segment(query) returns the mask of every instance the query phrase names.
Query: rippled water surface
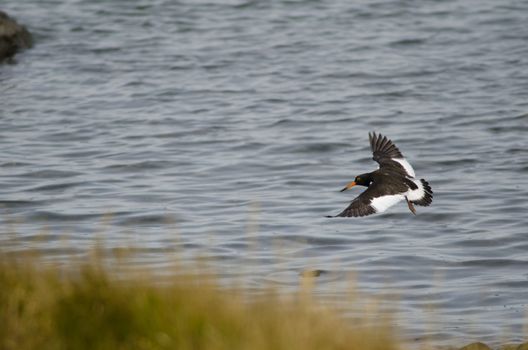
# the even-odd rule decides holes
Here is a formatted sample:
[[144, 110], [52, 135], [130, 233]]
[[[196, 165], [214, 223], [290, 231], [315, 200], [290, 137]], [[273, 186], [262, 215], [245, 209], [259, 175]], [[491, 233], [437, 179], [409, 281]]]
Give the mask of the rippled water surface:
[[[27, 0], [0, 2], [2, 9], [29, 27], [36, 37], [36, 47], [18, 56], [17, 64], [0, 66], [0, 170], [1, 244], [5, 250], [36, 248], [53, 259], [84, 254], [99, 237], [110, 247], [133, 245], [141, 251], [136, 263], [163, 267], [173, 249], [186, 257], [208, 256], [226, 277], [234, 276], [257, 288], [272, 283], [294, 289], [303, 270], [322, 270], [316, 291], [345, 305], [351, 271], [356, 273], [359, 289], [370, 294], [395, 293], [400, 322], [409, 338], [429, 338], [440, 344], [477, 339], [490, 342], [522, 340], [528, 313], [528, 3], [520, 1], [314, 1], [168, 1]], [[368, 146], [368, 131], [376, 130], [392, 138], [422, 177], [427, 178], [436, 194], [433, 204], [413, 216], [403, 203], [380, 215], [366, 218], [328, 219], [323, 216], [340, 212], [361, 189], [339, 192], [355, 175], [375, 169]]]

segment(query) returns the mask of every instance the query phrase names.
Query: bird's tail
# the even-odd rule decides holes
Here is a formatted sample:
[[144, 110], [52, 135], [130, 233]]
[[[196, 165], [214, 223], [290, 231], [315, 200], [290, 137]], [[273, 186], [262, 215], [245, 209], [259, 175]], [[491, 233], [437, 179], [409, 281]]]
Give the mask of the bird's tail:
[[432, 203], [433, 197], [433, 192], [428, 182], [423, 179], [419, 180], [421, 181], [423, 187], [424, 193], [423, 197], [417, 200], [412, 201], [414, 204], [422, 206], [428, 206]]

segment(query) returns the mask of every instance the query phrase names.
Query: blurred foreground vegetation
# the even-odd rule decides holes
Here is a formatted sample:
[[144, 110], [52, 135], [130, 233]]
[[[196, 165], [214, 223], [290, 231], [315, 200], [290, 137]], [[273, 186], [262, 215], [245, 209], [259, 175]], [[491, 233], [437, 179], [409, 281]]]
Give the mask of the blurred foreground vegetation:
[[73, 262], [68, 266], [42, 263], [38, 258], [18, 255], [7, 257], [0, 254], [0, 349], [289, 349], [371, 349], [390, 350], [400, 348], [386, 319], [380, 318], [372, 322], [372, 315], [346, 321], [335, 311], [310, 299], [309, 292], [282, 296], [271, 290], [252, 298], [241, 288], [220, 288], [218, 280], [208, 273], [177, 273], [165, 278], [154, 272], [122, 272], [99, 259]]

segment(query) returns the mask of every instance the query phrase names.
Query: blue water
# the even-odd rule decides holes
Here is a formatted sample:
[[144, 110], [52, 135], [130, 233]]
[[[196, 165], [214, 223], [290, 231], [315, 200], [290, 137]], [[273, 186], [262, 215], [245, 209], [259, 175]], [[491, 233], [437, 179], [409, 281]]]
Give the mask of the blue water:
[[[438, 345], [478, 340], [494, 344], [524, 340], [528, 309], [528, 3], [519, 1], [240, 1], [87, 1], [1, 1], [0, 8], [28, 27], [35, 37], [36, 47], [17, 56], [17, 64], [0, 66], [0, 243], [5, 251], [36, 249], [51, 259], [64, 260], [85, 255], [99, 239], [109, 248], [135, 246], [135, 264], [164, 268], [175, 254], [189, 260], [198, 256], [209, 258], [226, 279], [235, 278], [256, 289], [273, 284], [287, 289], [297, 287], [302, 270], [322, 270], [315, 292], [347, 309], [351, 272], [356, 276], [358, 289], [368, 295], [392, 294], [399, 325], [408, 339], [427, 339]], [[329, 219], [323, 216], [339, 213], [362, 190], [338, 191], [357, 174], [375, 170], [368, 144], [368, 131], [377, 131], [389, 136], [436, 193], [433, 204], [413, 216], [403, 202], [386, 213], [368, 218]]]

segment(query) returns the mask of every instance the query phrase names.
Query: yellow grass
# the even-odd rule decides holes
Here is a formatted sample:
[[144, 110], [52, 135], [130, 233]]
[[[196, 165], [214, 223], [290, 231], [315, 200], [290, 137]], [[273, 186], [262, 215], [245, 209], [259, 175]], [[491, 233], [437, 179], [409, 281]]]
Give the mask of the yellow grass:
[[67, 267], [42, 263], [38, 258], [15, 256], [8, 257], [0, 255], [0, 349], [230, 349], [289, 349], [362, 349], [392, 350], [400, 348], [387, 321], [380, 317], [376, 322], [372, 322], [374, 315], [365, 315], [353, 320], [344, 320], [336, 311], [317, 303], [308, 296], [309, 292], [280, 296], [272, 290], [254, 298], [241, 288], [220, 288], [217, 280], [211, 274], [197, 273], [176, 273], [164, 278], [152, 272], [133, 273], [120, 271], [102, 263], [102, 259], [73, 263]]

